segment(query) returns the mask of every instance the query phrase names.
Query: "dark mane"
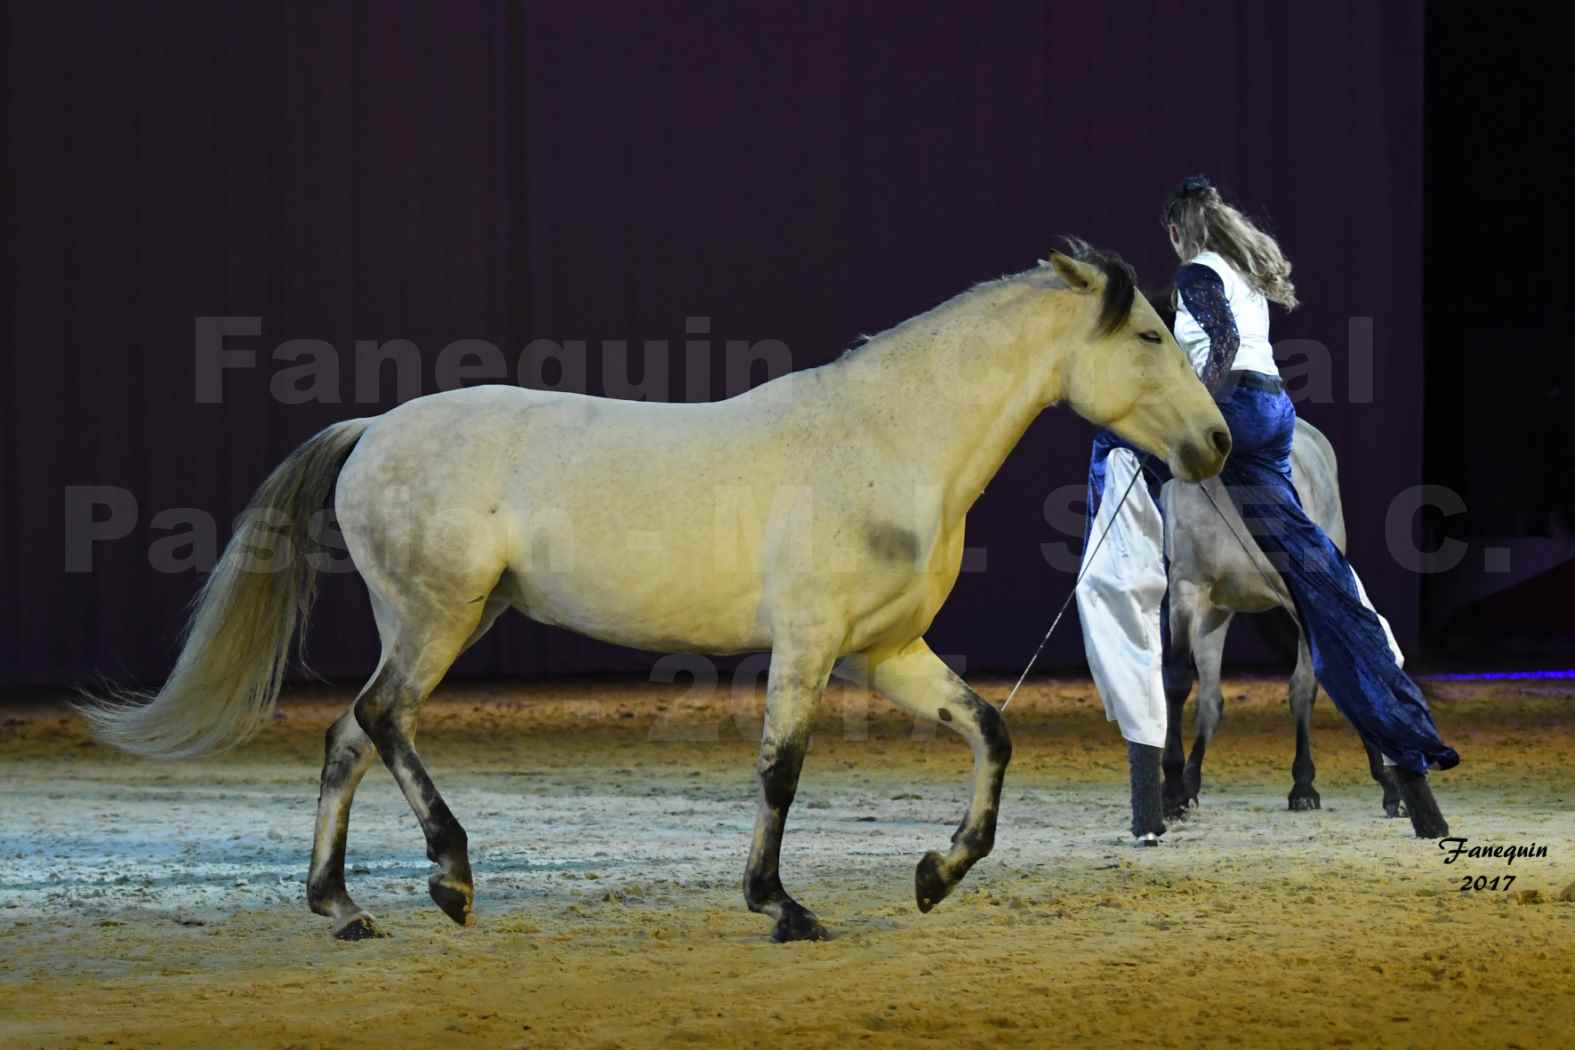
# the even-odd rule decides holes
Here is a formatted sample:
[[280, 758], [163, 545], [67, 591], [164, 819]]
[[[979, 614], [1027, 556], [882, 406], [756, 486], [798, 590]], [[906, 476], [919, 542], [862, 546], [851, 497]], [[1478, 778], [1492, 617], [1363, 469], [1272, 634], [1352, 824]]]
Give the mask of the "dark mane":
[[1097, 335], [1108, 335], [1115, 331], [1129, 316], [1135, 299], [1136, 289], [1136, 276], [1134, 268], [1114, 253], [1100, 250], [1075, 237], [1066, 237], [1069, 256], [1096, 266], [1106, 275], [1107, 283], [1103, 292], [1100, 311], [1096, 326]]

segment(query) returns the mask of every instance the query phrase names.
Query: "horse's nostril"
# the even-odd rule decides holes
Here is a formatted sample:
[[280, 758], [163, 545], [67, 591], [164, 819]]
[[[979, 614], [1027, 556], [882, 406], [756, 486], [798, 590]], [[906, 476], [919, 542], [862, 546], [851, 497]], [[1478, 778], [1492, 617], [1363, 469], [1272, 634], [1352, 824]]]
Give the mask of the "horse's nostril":
[[1228, 455], [1232, 447], [1232, 441], [1228, 429], [1221, 427], [1216, 427], [1210, 431], [1210, 439], [1217, 452], [1223, 457]]

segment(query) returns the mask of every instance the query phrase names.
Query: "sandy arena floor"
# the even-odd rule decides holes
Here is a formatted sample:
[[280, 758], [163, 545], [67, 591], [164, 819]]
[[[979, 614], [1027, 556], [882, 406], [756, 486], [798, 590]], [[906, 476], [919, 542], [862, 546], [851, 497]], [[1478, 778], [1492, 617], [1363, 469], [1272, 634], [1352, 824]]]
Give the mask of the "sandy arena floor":
[[[393, 936], [373, 942], [338, 944], [302, 900], [323, 730], [348, 697], [338, 690], [295, 691], [263, 737], [229, 755], [180, 764], [139, 761], [93, 745], [63, 709], [0, 710], [0, 1047], [215, 1048], [793, 1046], [1377, 1046], [1568, 1047], [1575, 1027], [1575, 899], [1575, 761], [1575, 689], [1566, 684], [1441, 685], [1437, 718], [1465, 761], [1436, 784], [1455, 833], [1481, 845], [1547, 844], [1548, 857], [1445, 863], [1437, 845], [1411, 838], [1408, 822], [1384, 820], [1356, 738], [1321, 697], [1314, 744], [1324, 809], [1287, 813], [1291, 735], [1280, 681], [1230, 683], [1226, 723], [1210, 755], [1202, 809], [1151, 851], [1128, 846], [1124, 750], [1085, 682], [1030, 686], [1010, 711], [1016, 746], [996, 851], [931, 915], [913, 907], [912, 868], [924, 850], [943, 846], [965, 807], [968, 751], [951, 733], [911, 723], [863, 693], [835, 690], [822, 711], [785, 845], [784, 882], [838, 935], [831, 942], [771, 945], [768, 921], [744, 910], [739, 885], [752, 819], [759, 696], [695, 695], [682, 686], [586, 682], [542, 686], [446, 687], [425, 711], [420, 744], [440, 786], [470, 832], [479, 925], [458, 929], [427, 900], [422, 836], [390, 777], [376, 768], [358, 795], [350, 839], [350, 890]], [[1462, 876], [1512, 875], [1511, 889], [1460, 891]]]

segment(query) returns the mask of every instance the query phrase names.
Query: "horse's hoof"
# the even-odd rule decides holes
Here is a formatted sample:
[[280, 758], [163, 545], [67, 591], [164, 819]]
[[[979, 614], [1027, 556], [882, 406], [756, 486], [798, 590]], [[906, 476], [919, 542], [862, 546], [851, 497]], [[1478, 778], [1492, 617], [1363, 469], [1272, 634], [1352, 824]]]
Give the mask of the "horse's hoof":
[[1383, 803], [1384, 816], [1388, 819], [1393, 819], [1408, 815], [1404, 807], [1397, 800]]
[[354, 915], [334, 930], [333, 935], [335, 939], [346, 941], [357, 941], [390, 936], [375, 924], [371, 916], [363, 911]]
[[431, 897], [441, 910], [456, 923], [462, 926], [474, 926], [475, 920], [473, 909], [473, 890], [471, 886], [461, 883], [444, 874], [435, 874], [429, 880], [429, 892]]
[[943, 870], [944, 857], [933, 851], [926, 854], [917, 865], [915, 876], [915, 887], [917, 908], [923, 913], [928, 913], [949, 894], [952, 884], [944, 877]]
[[1304, 789], [1293, 788], [1289, 796], [1289, 803], [1288, 808], [1292, 811], [1303, 812], [1321, 809], [1321, 798], [1317, 791], [1309, 787]]
[[1138, 847], [1156, 847], [1160, 845], [1161, 841], [1158, 835], [1151, 832], [1136, 837], [1134, 845]]
[[773, 929], [772, 940], [777, 943], [786, 943], [796, 941], [818, 941], [830, 939], [829, 933], [808, 910], [800, 908], [796, 910], [785, 910]]

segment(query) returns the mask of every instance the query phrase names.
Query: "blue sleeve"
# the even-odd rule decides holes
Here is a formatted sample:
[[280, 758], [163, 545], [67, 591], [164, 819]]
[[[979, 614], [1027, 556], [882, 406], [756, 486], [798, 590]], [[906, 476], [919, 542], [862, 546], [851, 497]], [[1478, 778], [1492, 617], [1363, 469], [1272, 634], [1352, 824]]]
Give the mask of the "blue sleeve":
[[1176, 289], [1181, 302], [1209, 338], [1209, 353], [1200, 378], [1208, 389], [1215, 390], [1230, 370], [1239, 347], [1239, 334], [1226, 297], [1223, 281], [1214, 270], [1201, 264], [1193, 263], [1181, 267], [1176, 278]]

